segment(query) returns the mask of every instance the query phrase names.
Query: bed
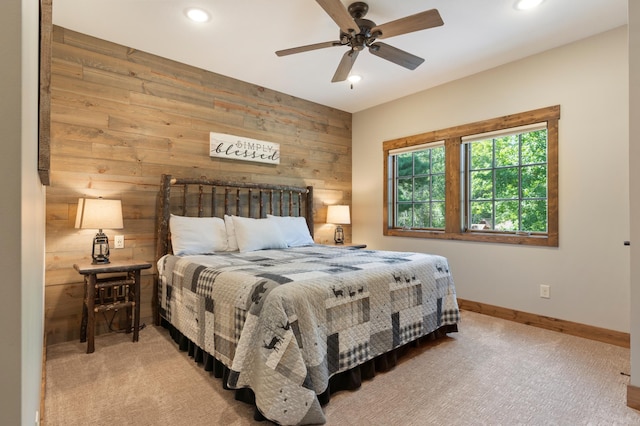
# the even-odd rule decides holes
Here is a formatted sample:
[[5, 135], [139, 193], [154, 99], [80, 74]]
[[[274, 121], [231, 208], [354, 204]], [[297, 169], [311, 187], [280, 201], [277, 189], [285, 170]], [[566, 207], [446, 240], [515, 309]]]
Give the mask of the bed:
[[322, 407], [336, 390], [357, 388], [361, 380], [393, 366], [398, 353], [411, 344], [455, 332], [460, 318], [453, 282], [446, 258], [428, 254], [368, 250], [313, 244], [313, 188], [230, 182], [202, 179], [178, 179], [163, 174], [157, 216], [158, 314], [178, 344], [206, 368], [222, 379], [224, 388], [236, 390], [236, 398], [256, 405], [256, 418], [265, 418], [279, 424], [321, 424], [326, 422]]

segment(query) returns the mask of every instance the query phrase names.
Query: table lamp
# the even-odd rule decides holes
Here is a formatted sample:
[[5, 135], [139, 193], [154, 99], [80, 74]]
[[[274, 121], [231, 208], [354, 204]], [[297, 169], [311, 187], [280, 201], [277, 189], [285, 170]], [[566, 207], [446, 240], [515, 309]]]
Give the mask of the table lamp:
[[344, 232], [341, 224], [350, 224], [350, 213], [348, 205], [330, 205], [327, 209], [327, 223], [337, 224], [334, 235], [334, 240], [336, 244], [344, 244]]
[[123, 221], [121, 200], [116, 200], [80, 198], [78, 202], [78, 206], [75, 224], [75, 228], [84, 229], [99, 229], [93, 241], [92, 256], [93, 261], [92, 264], [109, 264], [109, 244], [108, 237], [103, 233], [103, 229], [119, 229], [123, 228]]

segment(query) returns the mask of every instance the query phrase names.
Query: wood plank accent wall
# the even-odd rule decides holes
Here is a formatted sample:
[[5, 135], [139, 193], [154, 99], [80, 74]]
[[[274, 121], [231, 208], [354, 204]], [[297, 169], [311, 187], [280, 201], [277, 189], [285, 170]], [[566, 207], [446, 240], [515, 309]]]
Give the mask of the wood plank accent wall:
[[[325, 224], [327, 203], [351, 204], [351, 114], [92, 37], [54, 26], [52, 41], [51, 86], [51, 184], [47, 189], [45, 304], [45, 326], [48, 344], [79, 338], [82, 293], [82, 278], [71, 268], [74, 263], [90, 260], [91, 242], [95, 231], [73, 229], [78, 197], [120, 198], [123, 204], [124, 230], [106, 230], [113, 248], [113, 235], [125, 235], [125, 249], [111, 250], [111, 259], [134, 259], [154, 261], [155, 239], [154, 229], [157, 196], [162, 172], [178, 176], [302, 186], [314, 185], [315, 242], [324, 243], [333, 241], [333, 226]], [[209, 158], [209, 134], [212, 130], [281, 144], [281, 163], [277, 165]], [[152, 321], [151, 299], [154, 269], [144, 274], [142, 282], [142, 320], [148, 324]], [[351, 229], [346, 226], [346, 238], [350, 241]], [[105, 321], [101, 319], [99, 332], [105, 330]]]

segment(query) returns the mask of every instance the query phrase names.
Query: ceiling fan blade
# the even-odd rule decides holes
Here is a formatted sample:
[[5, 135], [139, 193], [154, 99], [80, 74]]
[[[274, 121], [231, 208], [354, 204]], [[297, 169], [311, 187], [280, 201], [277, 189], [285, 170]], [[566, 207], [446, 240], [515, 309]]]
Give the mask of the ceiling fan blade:
[[358, 33], [360, 28], [351, 16], [346, 8], [340, 0], [316, 0], [317, 2], [340, 28], [342, 32], [349, 34], [352, 30]]
[[308, 45], [302, 46], [281, 50], [275, 52], [277, 56], [283, 56], [315, 50], [330, 47], [337, 46], [341, 46], [341, 43], [338, 41], [333, 41], [329, 42], [325, 42]]
[[437, 9], [433, 9], [412, 15], [393, 21], [372, 28], [371, 33], [381, 32], [381, 34], [376, 37], [381, 39], [409, 33], [443, 25], [444, 23]]
[[424, 62], [424, 59], [397, 48], [381, 42], [378, 42], [371, 45], [369, 49], [372, 54], [387, 60], [411, 70], [415, 69]]
[[359, 53], [359, 51], [355, 50], [349, 50], [344, 54], [338, 67], [332, 79], [332, 82], [338, 82], [346, 80], [348, 76]]

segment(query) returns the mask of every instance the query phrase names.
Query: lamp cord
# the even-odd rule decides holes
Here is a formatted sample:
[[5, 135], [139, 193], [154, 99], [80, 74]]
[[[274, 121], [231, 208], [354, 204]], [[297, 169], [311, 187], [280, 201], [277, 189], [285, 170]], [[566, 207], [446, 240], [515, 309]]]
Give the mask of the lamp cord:
[[[118, 312], [118, 309], [114, 309], [113, 315], [112, 316], [110, 320], [107, 318], [106, 311], [102, 312], [106, 323], [107, 323], [109, 331], [111, 332], [120, 333], [126, 333], [126, 328], [124, 329], [114, 329], [112, 326], [114, 319]], [[140, 323], [138, 330], [142, 330], [146, 327], [146, 323], [142, 323], [141, 325]]]

